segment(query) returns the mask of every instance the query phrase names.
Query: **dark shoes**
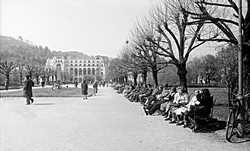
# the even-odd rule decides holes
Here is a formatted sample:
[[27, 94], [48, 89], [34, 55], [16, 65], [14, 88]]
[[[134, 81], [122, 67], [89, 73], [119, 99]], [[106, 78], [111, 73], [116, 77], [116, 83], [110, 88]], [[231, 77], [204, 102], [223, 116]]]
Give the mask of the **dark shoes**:
[[31, 99], [31, 105], [34, 101], [34, 99]]

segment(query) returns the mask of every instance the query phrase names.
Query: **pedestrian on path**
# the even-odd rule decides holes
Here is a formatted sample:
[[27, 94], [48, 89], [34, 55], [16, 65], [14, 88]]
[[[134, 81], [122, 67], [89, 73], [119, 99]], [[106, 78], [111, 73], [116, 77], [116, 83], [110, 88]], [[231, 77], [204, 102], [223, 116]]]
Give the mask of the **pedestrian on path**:
[[87, 99], [88, 91], [88, 85], [86, 81], [87, 80], [83, 80], [83, 82], [81, 84], [82, 93], [83, 97], [83, 100]]
[[32, 90], [33, 85], [34, 87], [34, 83], [31, 79], [31, 76], [30, 75], [26, 75], [26, 80], [24, 82], [24, 87], [23, 89], [24, 93], [24, 97], [26, 97], [26, 105], [28, 105], [34, 102], [34, 99], [31, 97], [33, 97]]
[[96, 80], [93, 85], [94, 91], [94, 96], [96, 96], [96, 94], [98, 91], [98, 82]]

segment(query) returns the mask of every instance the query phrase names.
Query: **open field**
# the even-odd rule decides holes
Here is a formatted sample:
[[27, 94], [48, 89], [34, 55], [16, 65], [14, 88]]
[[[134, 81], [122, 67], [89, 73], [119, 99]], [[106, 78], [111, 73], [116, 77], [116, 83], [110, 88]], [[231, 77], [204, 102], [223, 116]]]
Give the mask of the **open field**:
[[[33, 96], [36, 97], [78, 97], [82, 96], [81, 93], [81, 89], [79, 88], [64, 88], [52, 90], [51, 88], [39, 88], [37, 89], [33, 89]], [[5, 92], [0, 94], [1, 97], [23, 97], [23, 91], [11, 91], [9, 92]], [[93, 94], [93, 89], [91, 88], [90, 87], [88, 91], [90, 96], [91, 95]]]

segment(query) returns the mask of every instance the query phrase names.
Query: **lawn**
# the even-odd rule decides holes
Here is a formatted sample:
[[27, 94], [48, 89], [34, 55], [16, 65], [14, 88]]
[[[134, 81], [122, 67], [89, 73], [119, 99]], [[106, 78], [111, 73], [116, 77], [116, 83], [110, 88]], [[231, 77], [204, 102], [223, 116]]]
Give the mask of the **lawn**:
[[[213, 114], [214, 117], [220, 120], [226, 121], [228, 117], [229, 112], [228, 108], [228, 104], [227, 89], [225, 88], [208, 88], [211, 94], [212, 95], [213, 95], [215, 100], [216, 100], [214, 107]], [[200, 89], [202, 88], [189, 88], [189, 92], [190, 94], [193, 93], [194, 90]]]
[[[39, 88], [37, 89], [33, 89], [33, 96], [36, 97], [78, 97], [82, 96], [81, 93], [81, 89], [79, 88], [64, 88], [52, 90], [51, 88]], [[1, 97], [23, 97], [23, 91], [12, 91], [8, 92], [4, 92], [0, 94]], [[90, 96], [91, 95], [93, 94], [93, 89], [91, 88], [90, 87], [88, 91]]]

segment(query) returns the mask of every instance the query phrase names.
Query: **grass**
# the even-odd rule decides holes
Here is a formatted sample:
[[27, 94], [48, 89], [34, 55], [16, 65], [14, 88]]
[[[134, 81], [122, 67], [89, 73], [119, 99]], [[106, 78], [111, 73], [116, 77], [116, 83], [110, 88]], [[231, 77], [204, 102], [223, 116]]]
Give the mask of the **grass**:
[[[221, 120], [226, 121], [228, 117], [229, 111], [228, 106], [228, 102], [227, 89], [225, 88], [208, 88], [210, 92], [213, 96], [216, 101], [213, 109], [213, 117], [218, 119]], [[189, 88], [189, 92], [190, 94], [194, 92], [192, 91], [199, 89], [203, 89], [201, 88]]]
[[[80, 97], [82, 96], [81, 89], [79, 88], [64, 88], [52, 90], [51, 88], [39, 88], [37, 89], [33, 89], [33, 96], [36, 97]], [[10, 92], [7, 92], [1, 93], [0, 97], [23, 97], [23, 91], [14, 91]], [[91, 88], [89, 88], [88, 92], [90, 97], [93, 93], [93, 89]]]

